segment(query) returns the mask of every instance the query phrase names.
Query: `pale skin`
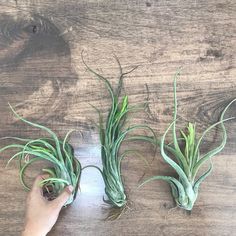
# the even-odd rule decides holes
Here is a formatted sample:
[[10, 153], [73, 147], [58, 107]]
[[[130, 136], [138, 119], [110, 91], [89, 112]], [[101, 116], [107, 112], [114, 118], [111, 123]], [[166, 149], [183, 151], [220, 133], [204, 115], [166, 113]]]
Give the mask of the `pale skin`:
[[28, 196], [27, 203], [27, 207], [25, 221], [25, 227], [23, 233], [22, 231], [22, 236], [46, 236], [48, 232], [52, 229], [58, 218], [60, 212], [63, 206], [69, 198], [73, 190], [73, 186], [67, 186], [64, 190], [55, 200], [49, 201], [43, 197], [42, 190], [39, 183], [44, 179], [44, 176], [38, 176], [35, 181], [31, 190]]

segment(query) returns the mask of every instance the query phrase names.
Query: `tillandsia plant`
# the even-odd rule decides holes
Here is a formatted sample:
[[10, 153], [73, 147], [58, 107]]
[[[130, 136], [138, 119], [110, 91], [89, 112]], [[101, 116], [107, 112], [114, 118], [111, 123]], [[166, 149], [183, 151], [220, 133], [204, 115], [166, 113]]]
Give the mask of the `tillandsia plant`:
[[[175, 75], [174, 82], [174, 114], [173, 121], [167, 129], [162, 137], [160, 144], [161, 154], [165, 162], [169, 164], [174, 169], [178, 176], [178, 179], [171, 176], [153, 176], [142, 183], [141, 186], [153, 180], [163, 180], [169, 183], [172, 191], [172, 195], [178, 207], [188, 210], [192, 210], [193, 207], [198, 195], [199, 186], [212, 171], [212, 164], [211, 159], [225, 147], [227, 136], [226, 130], [224, 124], [225, 121], [234, 118], [224, 119], [224, 117], [226, 112], [229, 107], [236, 99], [230, 102], [224, 109], [221, 114], [219, 121], [208, 127], [198, 139], [196, 133], [196, 125], [192, 123], [189, 123], [186, 131], [180, 130], [181, 137], [177, 138], [176, 130], [177, 110], [176, 81], [179, 72]], [[205, 154], [201, 154], [200, 149], [203, 140], [207, 133], [219, 124], [221, 126], [222, 134], [222, 140], [219, 146], [216, 147]], [[168, 132], [172, 128], [172, 142], [169, 144], [165, 144], [166, 136]], [[209, 161], [209, 168], [198, 177], [198, 173], [201, 167]]]
[[0, 149], [0, 153], [5, 150], [13, 148], [19, 150], [9, 159], [8, 164], [14, 159], [18, 159], [19, 165], [19, 172], [20, 180], [23, 186], [26, 190], [30, 190], [30, 187], [26, 184], [25, 177], [25, 171], [34, 163], [42, 160], [46, 161], [50, 163], [51, 167], [42, 169], [42, 172], [48, 176], [40, 183], [44, 191], [45, 196], [52, 200], [59, 195], [64, 188], [69, 185], [72, 185], [74, 189], [72, 195], [65, 204], [66, 205], [71, 204], [76, 197], [77, 192], [79, 187], [79, 183], [81, 174], [81, 166], [79, 161], [75, 158], [74, 153], [73, 147], [68, 143], [68, 137], [72, 131], [68, 132], [65, 137], [64, 140], [60, 140], [57, 136], [53, 131], [46, 127], [29, 121], [19, 116], [10, 104], [10, 107], [16, 117], [22, 121], [34, 127], [42, 130], [47, 132], [50, 136], [41, 138], [33, 139], [25, 139], [14, 137], [6, 137], [14, 140], [18, 142], [17, 143], [6, 146]]
[[[132, 125], [127, 128], [125, 127], [128, 113], [133, 111], [137, 111], [141, 107], [133, 106], [129, 106], [128, 96], [126, 95], [120, 98], [121, 91], [123, 86], [123, 80], [125, 76], [133, 71], [136, 67], [128, 72], [124, 73], [117, 57], [115, 57], [120, 69], [120, 74], [117, 88], [115, 90], [108, 80], [99, 74], [94, 71], [84, 62], [84, 63], [88, 70], [94, 74], [97, 78], [104, 82], [109, 92], [111, 99], [112, 103], [107, 117], [105, 123], [103, 121], [103, 117], [100, 111], [94, 106], [99, 115], [99, 125], [98, 125], [100, 137], [101, 149], [102, 169], [96, 166], [92, 166], [97, 168], [102, 175], [105, 185], [105, 192], [107, 196], [108, 200], [103, 199], [105, 202], [110, 204], [115, 207], [122, 208], [126, 206], [127, 200], [127, 196], [125, 192], [121, 171], [121, 163], [124, 157], [131, 153], [135, 156], [142, 157], [141, 155], [133, 150], [126, 150], [121, 155], [120, 151], [119, 153], [121, 145], [126, 138], [129, 133], [137, 129], [144, 129], [152, 131], [152, 129], [145, 125]], [[143, 140], [138, 137], [134, 140]]]

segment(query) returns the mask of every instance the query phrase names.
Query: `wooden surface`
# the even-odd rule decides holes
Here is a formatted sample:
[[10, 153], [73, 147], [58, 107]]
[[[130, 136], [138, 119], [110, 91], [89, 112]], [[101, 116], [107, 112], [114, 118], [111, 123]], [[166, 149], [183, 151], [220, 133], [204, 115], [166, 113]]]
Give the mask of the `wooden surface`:
[[[62, 136], [72, 128], [82, 132], [83, 138], [77, 133], [72, 135], [71, 141], [82, 164], [100, 164], [98, 133], [93, 121], [97, 121], [97, 116], [90, 103], [102, 109], [104, 115], [110, 104], [109, 97], [103, 85], [86, 70], [81, 60], [81, 53], [84, 49], [84, 59], [90, 66], [109, 78], [114, 85], [117, 81], [118, 67], [112, 55], [118, 56], [124, 69], [128, 71], [132, 66], [139, 65], [138, 69], [128, 76], [125, 82], [125, 91], [130, 97], [130, 104], [141, 104], [147, 97], [146, 83], [149, 87], [150, 115], [142, 113], [132, 115], [132, 123], [147, 123], [161, 136], [171, 119], [173, 106], [172, 79], [177, 68], [182, 67], [182, 72], [178, 82], [179, 116], [179, 127], [183, 127], [186, 121], [197, 121], [199, 132], [204, 128], [218, 119], [220, 112], [227, 103], [236, 96], [236, 71], [235, 66], [236, 44], [236, 0], [151, 1], [133, 1], [73, 0], [67, 1], [31, 0], [1, 0], [0, 8], [0, 136], [37, 137], [44, 134], [16, 120], [9, 110], [8, 102], [12, 104], [20, 114], [26, 118], [48, 126]], [[81, 193], [72, 206], [64, 209], [50, 236], [75, 235], [122, 235], [221, 236], [236, 235], [236, 121], [229, 121], [227, 127], [229, 136], [227, 146], [214, 160], [214, 171], [201, 186], [199, 197], [191, 214], [179, 209], [172, 209], [174, 205], [168, 185], [163, 182], [153, 182], [137, 190], [140, 179], [144, 174], [143, 179], [156, 174], [172, 174], [172, 170], [164, 164], [159, 154], [153, 160], [154, 152], [151, 146], [145, 143], [132, 144], [145, 155], [151, 166], [149, 170], [138, 158], [132, 157], [123, 162], [123, 172], [126, 188], [130, 201], [130, 209], [114, 222], [103, 220], [113, 211], [101, 201], [105, 191], [102, 180], [95, 170], [85, 170], [81, 180]], [[23, 226], [26, 194], [19, 182], [16, 162], [5, 170], [6, 161], [13, 152], [6, 152], [0, 158], [0, 235], [19, 236]], [[220, 133], [216, 130], [208, 135], [205, 149], [209, 149], [219, 141]], [[227, 113], [227, 117], [236, 116], [235, 103]], [[34, 166], [30, 175], [35, 176], [38, 172], [38, 166]], [[1, 140], [1, 146], [11, 142]]]

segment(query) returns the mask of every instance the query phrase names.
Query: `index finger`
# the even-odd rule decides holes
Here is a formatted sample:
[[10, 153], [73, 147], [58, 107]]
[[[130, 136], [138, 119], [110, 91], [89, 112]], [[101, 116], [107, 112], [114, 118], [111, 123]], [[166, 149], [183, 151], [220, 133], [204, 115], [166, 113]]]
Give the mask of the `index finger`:
[[42, 193], [42, 189], [40, 185], [40, 182], [49, 177], [47, 176], [49, 175], [38, 175], [35, 180], [32, 187], [31, 191], [38, 192]]

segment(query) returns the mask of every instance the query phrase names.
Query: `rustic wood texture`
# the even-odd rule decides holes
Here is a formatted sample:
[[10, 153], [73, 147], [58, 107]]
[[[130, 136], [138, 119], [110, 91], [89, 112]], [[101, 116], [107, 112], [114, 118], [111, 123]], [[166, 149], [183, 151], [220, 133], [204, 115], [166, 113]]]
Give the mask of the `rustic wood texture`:
[[[140, 104], [147, 99], [146, 83], [149, 89], [150, 114], [141, 113], [133, 115], [131, 122], [140, 124], [147, 123], [156, 130], [157, 135], [161, 135], [171, 120], [173, 105], [173, 76], [178, 67], [183, 67], [178, 83], [179, 115], [179, 127], [183, 127], [186, 121], [197, 121], [199, 132], [204, 128], [218, 119], [220, 112], [227, 103], [236, 96], [236, 71], [235, 66], [236, 44], [236, 2], [232, 0], [155, 1], [151, 0], [144, 1], [62, 0], [25, 0], [11, 1], [1, 0], [0, 8], [0, 136], [37, 137], [44, 134], [16, 120], [8, 108], [8, 102], [12, 104], [20, 114], [26, 118], [48, 126], [62, 136], [72, 128], [82, 132], [83, 139], [78, 132], [72, 135], [71, 141], [82, 164], [100, 164], [98, 133], [93, 121], [97, 121], [97, 115], [89, 103], [99, 107], [105, 114], [110, 104], [109, 96], [103, 84], [87, 71], [81, 60], [81, 52], [84, 51], [84, 57], [89, 66], [108, 77], [113, 84], [117, 83], [118, 67], [112, 54], [117, 55], [125, 71], [138, 64], [139, 66], [125, 81], [125, 92], [129, 95], [131, 104]], [[123, 162], [123, 173], [131, 208], [115, 221], [103, 220], [113, 211], [103, 203], [104, 188], [101, 176], [93, 169], [84, 171], [81, 181], [81, 193], [77, 198], [73, 205], [63, 210], [57, 223], [49, 236], [76, 235], [168, 235], [221, 236], [236, 235], [236, 121], [229, 121], [227, 127], [229, 136], [227, 146], [214, 160], [214, 171], [201, 186], [199, 197], [191, 214], [179, 209], [172, 209], [174, 205], [168, 185], [163, 182], [153, 182], [138, 190], [139, 179], [158, 174], [171, 174], [172, 170], [164, 164], [159, 154], [153, 159], [154, 151], [149, 144], [132, 144], [140, 150], [151, 164], [150, 170], [138, 159], [131, 157]], [[17, 164], [13, 162], [8, 169], [4, 169], [8, 158], [13, 152], [5, 152], [0, 159], [0, 235], [20, 235], [24, 219], [26, 194], [19, 182]], [[219, 141], [221, 133], [217, 129], [207, 136], [205, 149], [209, 149]], [[227, 113], [227, 117], [236, 116], [235, 103]], [[30, 175], [35, 176], [38, 172], [39, 166], [34, 166]], [[1, 140], [1, 146], [11, 142]]]

